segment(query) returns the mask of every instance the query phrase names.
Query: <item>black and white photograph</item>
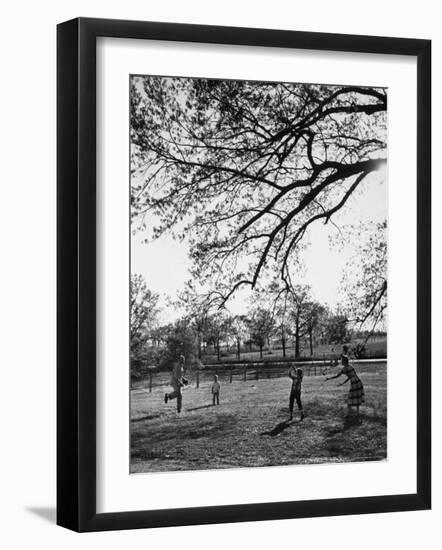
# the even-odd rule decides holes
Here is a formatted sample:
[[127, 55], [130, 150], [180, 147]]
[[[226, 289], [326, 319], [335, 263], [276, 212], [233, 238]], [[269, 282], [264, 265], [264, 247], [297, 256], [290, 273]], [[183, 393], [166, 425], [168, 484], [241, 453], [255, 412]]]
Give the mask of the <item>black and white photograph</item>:
[[85, 550], [129, 548], [223, 550], [245, 546], [261, 550], [289, 543], [299, 548], [336, 550], [352, 543], [362, 550], [434, 548], [442, 521], [441, 369], [432, 367], [442, 329], [442, 215], [442, 173], [441, 150], [442, 39], [438, 3], [429, 0], [401, 5], [374, 0], [358, 9], [353, 0], [257, 3], [251, 0], [132, 2], [26, 0], [4, 4], [2, 114], [3, 143], [2, 214], [2, 369], [1, 548], [25, 550], [44, 540], [45, 550]]
[[387, 201], [387, 89], [363, 86], [186, 78], [169, 76], [130, 75], [130, 341], [131, 473], [238, 468], [386, 460], [387, 456], [387, 266], [388, 238]]

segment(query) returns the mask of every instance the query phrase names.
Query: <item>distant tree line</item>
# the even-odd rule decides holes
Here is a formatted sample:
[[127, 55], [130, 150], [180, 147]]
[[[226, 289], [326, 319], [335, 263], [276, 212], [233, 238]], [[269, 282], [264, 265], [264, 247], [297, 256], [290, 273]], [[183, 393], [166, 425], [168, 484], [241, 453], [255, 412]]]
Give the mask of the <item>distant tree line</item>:
[[[135, 300], [131, 306], [131, 353], [134, 364], [164, 366], [178, 353], [185, 352], [188, 362], [198, 365], [208, 348], [220, 359], [223, 348], [235, 349], [238, 359], [246, 346], [258, 349], [261, 357], [269, 343], [276, 340], [284, 357], [293, 345], [295, 358], [301, 356], [301, 346], [307, 341], [311, 355], [316, 342], [341, 343], [347, 339], [349, 330], [357, 330], [368, 338], [384, 320], [387, 306], [387, 222], [352, 228], [348, 242], [359, 247], [353, 260], [343, 274], [347, 298], [341, 309], [334, 311], [313, 299], [309, 286], [294, 284], [312, 227], [339, 224], [340, 214], [350, 210], [353, 197], [362, 193], [364, 188], [384, 179], [387, 160], [387, 89], [373, 87], [213, 80], [201, 79], [133, 76], [130, 83], [131, 187], [131, 219], [133, 232], [139, 232], [147, 242], [169, 234], [188, 243], [192, 279], [205, 288], [203, 296], [190, 283], [179, 298], [179, 320], [164, 326], [159, 322], [158, 311], [159, 298], [139, 280], [133, 283]], [[232, 315], [227, 308], [244, 288], [252, 292], [253, 301], [243, 315]], [[342, 240], [340, 228], [336, 240]]]
[[352, 331], [347, 313], [332, 310], [328, 307], [312, 299], [310, 288], [306, 285], [294, 285], [290, 294], [278, 292], [277, 284], [270, 284], [253, 294], [253, 300], [244, 314], [234, 315], [225, 308], [211, 308], [204, 296], [200, 296], [190, 282], [174, 304], [180, 317], [172, 323], [163, 324], [159, 322], [159, 296], [149, 290], [141, 276], [132, 276], [131, 298], [131, 345], [132, 373], [136, 376], [141, 376], [149, 369], [169, 370], [172, 361], [184, 354], [189, 368], [202, 368], [205, 357], [210, 356], [220, 360], [227, 355], [241, 361], [244, 352], [258, 351], [261, 360], [265, 350], [278, 349], [283, 358], [288, 357], [288, 348], [295, 359], [300, 359], [303, 344], [303, 355], [313, 356], [316, 344], [328, 344], [337, 345], [348, 341], [352, 333], [365, 337], [371, 335], [365, 331]]

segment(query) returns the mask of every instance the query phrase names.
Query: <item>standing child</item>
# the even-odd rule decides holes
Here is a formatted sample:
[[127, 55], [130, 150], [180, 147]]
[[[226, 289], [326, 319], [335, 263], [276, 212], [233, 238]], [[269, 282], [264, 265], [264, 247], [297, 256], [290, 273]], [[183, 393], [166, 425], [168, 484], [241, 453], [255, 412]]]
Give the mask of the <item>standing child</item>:
[[219, 400], [220, 384], [218, 381], [218, 375], [214, 375], [214, 381], [212, 385], [211, 390], [213, 398], [213, 405], [217, 404], [218, 406], [219, 404]]
[[289, 370], [289, 376], [292, 380], [292, 386], [290, 394], [289, 403], [290, 417], [290, 421], [293, 420], [293, 414], [294, 402], [296, 399], [297, 407], [301, 414], [300, 418], [301, 422], [305, 417], [303, 408], [301, 400], [301, 390], [303, 375], [302, 369], [292, 366]]

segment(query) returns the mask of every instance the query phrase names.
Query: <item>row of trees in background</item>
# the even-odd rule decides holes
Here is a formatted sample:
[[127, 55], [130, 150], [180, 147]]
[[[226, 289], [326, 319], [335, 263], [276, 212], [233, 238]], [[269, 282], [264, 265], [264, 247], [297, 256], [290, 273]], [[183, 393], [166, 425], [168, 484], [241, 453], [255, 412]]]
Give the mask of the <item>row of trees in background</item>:
[[219, 359], [222, 343], [232, 348], [232, 341], [236, 349], [236, 354], [239, 360], [241, 353], [241, 344], [248, 346], [251, 351], [252, 345], [258, 346], [261, 357], [264, 348], [269, 345], [270, 339], [276, 339], [282, 349], [282, 356], [286, 357], [286, 349], [290, 340], [293, 342], [295, 357], [299, 358], [301, 340], [308, 338], [311, 356], [313, 353], [313, 343], [315, 338], [330, 343], [337, 343], [345, 340], [347, 329], [347, 317], [343, 314], [332, 312], [325, 306], [312, 299], [308, 285], [297, 285], [292, 287], [290, 292], [282, 292], [274, 282], [253, 293], [253, 302], [244, 315], [231, 315], [226, 308], [217, 309], [211, 313], [209, 303], [197, 293], [192, 285], [188, 284], [185, 290], [180, 296], [178, 305], [183, 313], [183, 316], [194, 329], [197, 335], [198, 355], [201, 359], [203, 344], [212, 346]]
[[255, 293], [253, 302], [244, 314], [234, 315], [224, 308], [211, 310], [190, 284], [180, 296], [176, 306], [181, 314], [176, 322], [163, 325], [158, 322], [158, 295], [149, 291], [139, 275], [132, 277], [131, 322], [131, 355], [135, 365], [141, 364], [167, 369], [171, 361], [183, 352], [191, 364], [199, 365], [207, 355], [216, 356], [219, 361], [222, 356], [234, 354], [240, 360], [244, 351], [259, 350], [261, 360], [265, 349], [279, 348], [282, 357], [286, 357], [289, 346], [296, 359], [301, 356], [301, 343], [307, 343], [309, 355], [313, 357], [315, 344], [340, 344], [348, 339], [348, 320], [346, 315], [332, 311], [311, 298], [309, 286], [294, 286], [291, 294], [281, 293], [272, 285]]
[[[257, 345], [261, 353], [270, 339], [277, 339], [285, 356], [288, 342], [294, 343], [294, 355], [299, 358], [302, 341], [307, 340], [312, 351], [315, 339], [337, 344], [346, 340], [349, 323], [371, 334], [383, 318], [387, 307], [386, 222], [370, 228], [360, 226], [352, 229], [347, 242], [361, 244], [356, 259], [346, 271], [348, 304], [343, 304], [344, 314], [332, 311], [312, 299], [308, 287], [292, 284], [308, 243], [310, 229], [319, 225], [335, 225], [342, 222], [340, 215], [349, 210], [353, 199], [367, 187], [383, 181], [387, 159], [387, 90], [382, 88], [290, 83], [279, 83], [134, 76], [131, 80], [131, 218], [133, 231], [142, 233], [147, 240], [156, 240], [166, 233], [187, 241], [192, 265], [190, 276], [207, 290], [203, 298], [190, 285], [180, 298], [181, 319], [169, 326], [158, 326], [158, 298], [146, 288], [146, 308], [136, 299], [132, 308], [134, 334], [130, 341], [133, 359], [144, 357], [160, 366], [180, 350], [197, 360], [210, 345], [219, 357], [222, 345], [235, 344], [239, 356], [243, 344]], [[252, 290], [254, 301], [243, 316], [231, 316], [224, 307], [243, 289]]]

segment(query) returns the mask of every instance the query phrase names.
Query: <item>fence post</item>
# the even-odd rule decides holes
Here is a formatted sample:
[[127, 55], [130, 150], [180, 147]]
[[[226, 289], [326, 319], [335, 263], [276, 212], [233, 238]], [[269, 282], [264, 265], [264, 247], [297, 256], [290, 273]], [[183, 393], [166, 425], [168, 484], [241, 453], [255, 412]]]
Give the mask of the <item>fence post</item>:
[[259, 367], [256, 367], [255, 379], [258, 380], [259, 378]]
[[196, 376], [196, 387], [198, 390], [199, 386], [199, 371], [197, 371]]
[[149, 392], [152, 392], [152, 377], [153, 379], [152, 371], [150, 371], [149, 376]]
[[232, 383], [232, 373], [233, 375], [232, 370], [233, 370], [231, 366], [230, 371], [230, 383]]

